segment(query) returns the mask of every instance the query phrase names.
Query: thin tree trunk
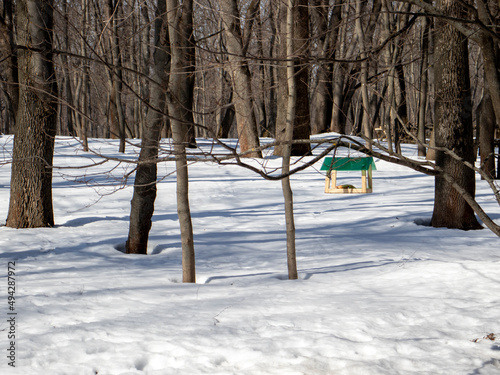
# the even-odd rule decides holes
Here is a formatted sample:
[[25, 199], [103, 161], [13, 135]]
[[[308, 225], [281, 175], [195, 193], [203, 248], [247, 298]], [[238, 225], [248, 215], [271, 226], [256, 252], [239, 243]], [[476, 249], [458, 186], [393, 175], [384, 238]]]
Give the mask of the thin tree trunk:
[[[312, 10], [316, 16], [318, 28], [319, 40], [319, 58], [324, 59], [334, 60], [336, 52], [335, 44], [339, 36], [339, 28], [342, 18], [342, 8], [344, 0], [336, 1], [330, 16], [330, 20], [328, 22], [329, 9], [329, 5], [328, 1], [322, 0], [314, 0], [318, 2]], [[313, 107], [315, 121], [313, 125], [313, 133], [319, 133], [328, 131], [332, 122], [333, 106], [333, 91], [332, 76], [334, 68], [333, 63], [326, 62], [319, 65], [318, 78], [318, 83], [316, 89], [316, 96]]]
[[[266, 67], [263, 59], [259, 61], [258, 78], [258, 92], [255, 98], [256, 102], [255, 109], [256, 107], [256, 114], [258, 129], [258, 135], [262, 134], [267, 131], [267, 119], [266, 102], [267, 98], [266, 85]], [[264, 57], [263, 38], [263, 34], [262, 29], [263, 27], [260, 14], [260, 9], [256, 11], [255, 15], [257, 22], [257, 26], [256, 30], [257, 40], [258, 52], [261, 57]]]
[[[286, 134], [286, 121], [288, 90], [286, 82], [287, 82], [286, 64], [279, 61], [276, 65], [277, 94], [275, 138], [276, 144], [274, 147], [274, 155], [278, 156], [282, 156], [284, 152], [284, 142]], [[277, 19], [279, 40], [287, 40], [286, 29], [286, 21], [287, 9], [286, 5], [279, 1]], [[282, 60], [286, 58], [286, 43], [278, 43], [277, 50], [278, 59]]]
[[189, 204], [188, 173], [186, 146], [190, 144], [191, 136], [188, 129], [193, 126], [193, 97], [195, 66], [195, 56], [193, 26], [193, 0], [185, 0], [178, 2], [174, 0], [167, 0], [168, 29], [171, 47], [170, 94], [168, 101], [168, 108], [170, 117], [176, 164], [177, 184], [177, 209], [181, 234], [183, 282], [195, 282], [195, 257], [193, 231]]
[[[294, 49], [292, 37], [294, 34], [294, 19], [293, 14], [294, 4], [294, 0], [288, 0], [287, 7], [286, 29], [288, 36], [286, 40], [287, 62], [287, 75], [288, 91], [287, 110], [285, 140], [283, 157], [282, 162], [282, 173], [287, 174], [290, 170], [290, 159], [292, 147], [293, 133], [297, 98], [295, 66], [294, 59]], [[287, 241], [287, 254], [288, 276], [291, 281], [298, 278], [296, 258], [295, 237], [294, 212], [293, 205], [293, 194], [290, 182], [290, 176], [282, 178], [282, 188], [284, 199]]]
[[119, 0], [108, 0], [107, 4], [108, 12], [108, 19], [110, 31], [110, 43], [113, 69], [112, 70], [110, 86], [111, 92], [110, 98], [111, 126], [113, 138], [120, 138], [119, 152], [125, 152], [125, 140], [126, 136], [125, 123], [125, 117], [122, 100], [123, 82], [122, 60], [119, 41], [118, 28], [118, 12], [120, 4]]
[[14, 142], [9, 212], [6, 225], [15, 228], [28, 228], [54, 226], [54, 220], [52, 198], [52, 165], [56, 127], [57, 106], [56, 102], [57, 90], [53, 59], [53, 0], [39, 0], [35, 1], [19, 0], [17, 4], [17, 32], [18, 54], [19, 94], [20, 105], [17, 114]]
[[[330, 131], [342, 134], [346, 134], [346, 113], [343, 111], [344, 107], [344, 88], [345, 80], [348, 68], [347, 64], [344, 62], [339, 62], [334, 64], [332, 74], [332, 110]], [[340, 29], [337, 38], [335, 48], [336, 57], [340, 59], [345, 57], [347, 25], [345, 24], [340, 26]], [[344, 6], [340, 6], [341, 17], [344, 18], [348, 16], [348, 11], [343, 11]]]
[[[309, 74], [310, 66], [309, 62], [310, 48], [309, 15], [309, 9], [308, 0], [294, 0], [293, 14], [294, 20], [293, 38], [294, 48], [293, 54], [298, 58], [295, 70], [296, 106], [293, 133], [293, 140], [309, 140], [311, 133], [309, 90]], [[311, 147], [309, 142], [292, 145], [291, 154], [297, 156], [311, 155]]]
[[[267, 131], [263, 136], [274, 137], [276, 133], [277, 109], [277, 99], [276, 76], [276, 70], [275, 64], [268, 64], [269, 84], [269, 99], [267, 107]], [[269, 11], [269, 18], [271, 33], [269, 44], [269, 57], [272, 58], [276, 57], [277, 50], [276, 49], [276, 42], [277, 32], [275, 10], [275, 3], [271, 3]]]
[[[382, 127], [384, 128], [387, 138], [388, 148], [389, 152], [393, 152], [392, 131], [392, 122], [394, 105], [395, 89], [395, 68], [394, 70], [395, 59], [394, 55], [397, 53], [396, 48], [393, 43], [389, 43], [385, 50], [384, 56], [385, 58], [385, 63], [388, 70], [387, 77], [387, 97], [386, 101]], [[391, 12], [392, 8], [391, 3], [387, 0], [382, 0], [382, 6], [383, 20], [384, 26], [382, 34], [383, 39], [388, 39], [391, 34], [392, 27]]]
[[0, 53], [3, 58], [0, 64], [0, 68], [2, 80], [2, 89], [7, 102], [7, 119], [8, 123], [5, 126], [5, 132], [10, 133], [11, 129], [14, 129], [18, 108], [19, 102], [18, 72], [17, 63], [17, 54], [15, 51], [16, 47], [14, 39], [14, 27], [13, 0], [4, 0], [3, 17], [0, 17]]
[[[308, 61], [310, 49], [309, 42], [309, 9], [307, 0], [295, 0], [293, 10], [294, 23], [293, 46], [293, 56], [297, 58], [297, 64], [295, 64], [296, 94], [297, 98], [293, 134], [293, 140], [309, 140], [311, 133], [309, 96], [309, 65]], [[285, 120], [288, 106], [285, 100], [290, 96], [287, 94], [288, 86], [285, 84], [286, 80], [286, 67], [283, 67], [278, 74], [278, 80], [280, 83], [278, 95], [278, 119], [276, 133], [276, 140], [278, 144], [275, 148], [274, 155], [282, 156], [284, 151], [281, 145], [285, 143], [286, 127], [286, 121], [280, 120], [280, 116]], [[295, 156], [302, 156], [311, 154], [310, 142], [292, 144], [291, 154]], [[286, 3], [281, 12], [282, 34], [286, 27]], [[284, 52], [285, 47], [282, 43], [282, 55], [287, 55]]]
[[369, 101], [367, 81], [368, 75], [368, 64], [365, 43], [365, 37], [362, 25], [361, 12], [361, 7], [362, 5], [360, 1], [356, 1], [356, 19], [355, 23], [356, 31], [360, 48], [361, 68], [360, 73], [361, 91], [363, 111], [362, 122], [362, 132], [367, 141], [367, 146], [370, 150], [372, 146], [371, 138], [372, 140], [372, 128], [370, 122], [370, 117], [368, 113], [370, 105]]
[[[89, 106], [90, 96], [89, 63], [84, 59], [82, 62], [82, 73], [81, 90], [79, 96], [80, 101], [79, 105], [81, 109], [80, 120], [80, 138], [83, 144], [84, 151], [88, 151], [88, 138], [89, 124], [88, 117], [90, 114]], [[86, 41], [88, 34], [89, 10], [89, 4], [88, 0], [82, 0], [82, 6], [84, 14], [82, 21], [82, 28], [81, 53], [85, 58], [87, 55], [87, 50]]]
[[425, 129], [426, 119], [426, 110], [428, 102], [427, 98], [428, 96], [428, 88], [429, 44], [430, 22], [428, 16], [422, 17], [421, 55], [419, 99], [418, 116], [418, 139], [420, 143], [418, 145], [418, 155], [424, 157], [426, 156], [426, 147], [423, 145], [426, 144], [426, 133]]
[[[496, 118], [497, 125], [500, 126], [500, 77], [499, 68], [495, 51], [495, 44], [491, 36], [482, 31], [479, 40], [484, 63], [484, 68], [485, 78], [488, 83], [489, 91]], [[486, 25], [490, 24], [490, 18], [485, 0], [478, 0], [477, 4], [479, 19]]]
[[494, 179], [496, 177], [495, 170], [495, 162], [494, 145], [496, 121], [492, 100], [489, 93], [487, 84], [486, 83], [482, 99], [476, 111], [476, 115], [477, 121], [476, 125], [479, 130], [479, 145], [481, 168], [486, 174], [490, 178]]
[[[76, 137], [77, 133], [74, 127], [74, 108], [73, 93], [71, 83], [71, 78], [69, 72], [68, 60], [67, 56], [61, 55], [60, 58], [62, 62], [61, 67], [62, 67], [63, 75], [65, 102], [63, 105], [68, 134], [71, 136]], [[66, 52], [70, 52], [69, 17], [69, 12], [68, 8], [69, 4], [69, 0], [64, 0], [63, 4], [64, 24], [64, 48]]]
[[[408, 112], [407, 95], [405, 75], [403, 67], [403, 53], [402, 48], [398, 47], [397, 49], [396, 58], [395, 71], [399, 88], [396, 102], [396, 111], [397, 115], [394, 120], [394, 144], [396, 153], [401, 153], [401, 144], [403, 141], [403, 137], [405, 133], [405, 127], [408, 128]], [[411, 5], [409, 4], [402, 4], [399, 10], [402, 14], [397, 21], [397, 32], [399, 32], [407, 26], [408, 22], [408, 16]], [[400, 37], [398, 37], [395, 43], [399, 42]]]
[[231, 75], [234, 95], [233, 98], [235, 108], [240, 150], [246, 157], [262, 158], [262, 154], [260, 150], [256, 118], [254, 108], [254, 100], [252, 90], [250, 71], [245, 57], [246, 53], [246, 47], [250, 37], [255, 12], [259, 10], [259, 1], [253, 0], [249, 6], [245, 27], [246, 35], [242, 35], [240, 23], [240, 13], [235, 0], [223, 0], [220, 2], [221, 8], [221, 14], [224, 26], [226, 38], [226, 43], [228, 51], [229, 71]]

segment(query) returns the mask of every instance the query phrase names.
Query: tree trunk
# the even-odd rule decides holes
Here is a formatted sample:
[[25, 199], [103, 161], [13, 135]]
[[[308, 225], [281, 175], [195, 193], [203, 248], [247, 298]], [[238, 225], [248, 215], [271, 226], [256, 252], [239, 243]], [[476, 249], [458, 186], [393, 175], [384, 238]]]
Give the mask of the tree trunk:
[[494, 145], [496, 121], [495, 114], [491, 97], [490, 97], [487, 85], [485, 85], [485, 91], [476, 112], [476, 117], [477, 121], [476, 126], [480, 129], [479, 134], [479, 145], [481, 168], [489, 178], [495, 179], [496, 176], [495, 171], [495, 164]]
[[363, 110], [362, 123], [362, 133], [367, 142], [367, 146], [371, 151], [372, 145], [372, 128], [370, 123], [369, 108], [369, 102], [367, 82], [368, 76], [368, 64], [365, 43], [365, 35], [362, 27], [361, 8], [362, 5], [360, 1], [356, 1], [356, 16], [355, 27], [360, 48], [360, 57], [362, 60], [360, 64], [360, 76], [362, 103]]
[[[295, 0], [293, 8], [294, 29], [293, 38], [293, 56], [297, 58], [297, 64], [295, 64], [296, 96], [297, 97], [293, 133], [293, 140], [309, 140], [311, 133], [310, 115], [309, 94], [309, 65], [308, 61], [309, 55], [309, 9], [307, 0]], [[287, 107], [286, 100], [289, 96], [287, 92], [288, 88], [286, 79], [286, 68], [282, 68], [278, 75], [279, 84], [278, 115], [276, 130], [276, 140], [278, 144], [274, 152], [275, 155], [282, 156], [284, 151], [280, 145], [285, 144], [286, 125], [286, 121], [280, 120], [286, 118]], [[292, 144], [291, 154], [295, 156], [302, 156], [311, 154], [310, 142]], [[281, 34], [286, 28], [286, 4], [283, 7], [281, 18], [282, 25]]]
[[[345, 100], [344, 91], [344, 87], [348, 70], [348, 64], [345, 62], [338, 62], [333, 64], [332, 78], [332, 114], [331, 118], [330, 131], [339, 133], [340, 134], [346, 134], [346, 114], [343, 109]], [[335, 42], [335, 56], [340, 59], [346, 58], [346, 51], [347, 25], [340, 24], [337, 39]], [[348, 14], [342, 10], [343, 6], [339, 6], [342, 18], [347, 17]]]
[[[329, 10], [329, 5], [328, 1], [322, 0], [314, 0], [318, 3], [311, 9], [316, 16], [318, 31], [319, 47], [319, 56], [321, 59], [334, 60], [336, 51], [335, 44], [338, 38], [340, 25], [342, 18], [342, 12], [343, 0], [336, 1], [330, 16], [330, 20], [328, 21]], [[314, 111], [314, 121], [312, 133], [320, 133], [329, 131], [332, 119], [333, 109], [333, 92], [332, 77], [334, 64], [330, 62], [326, 62], [319, 65], [318, 70], [318, 81], [316, 89], [316, 93], [311, 110]]]
[[[387, 77], [387, 100], [386, 100], [382, 126], [385, 130], [389, 152], [393, 153], [392, 124], [392, 120], [395, 116], [393, 115], [395, 99], [395, 69], [394, 67], [396, 59], [396, 55], [399, 49], [395, 43], [390, 42], [386, 48], [384, 54], [386, 66], [388, 70]], [[393, 22], [391, 18], [392, 10], [391, 2], [387, 0], [383, 0], [382, 3], [383, 21], [384, 25], [382, 36], [384, 40], [388, 39], [391, 35]]]
[[110, 88], [111, 92], [110, 99], [110, 108], [111, 128], [112, 138], [120, 138], [119, 152], [125, 152], [125, 144], [126, 132], [125, 117], [122, 100], [123, 82], [122, 61], [119, 41], [118, 28], [118, 22], [117, 15], [120, 6], [118, 0], [108, 0], [107, 2], [108, 18], [110, 34], [111, 59], [113, 67], [111, 77]]
[[242, 35], [240, 23], [240, 13], [237, 6], [236, 0], [221, 0], [221, 14], [225, 30], [227, 50], [228, 50], [229, 71], [231, 75], [233, 88], [233, 98], [236, 115], [240, 151], [247, 157], [261, 158], [262, 154], [260, 150], [257, 125], [254, 109], [254, 100], [252, 90], [250, 71], [245, 57], [246, 53], [246, 47], [248, 40], [243, 37], [250, 38], [254, 15], [251, 14], [259, 10], [259, 2], [255, 0], [251, 2], [246, 20], [245, 29], [249, 35]]
[[[436, 146], [452, 150], [466, 161], [474, 163], [473, 146], [473, 134], [471, 110], [467, 39], [459, 32], [443, 20], [437, 18], [436, 23], [437, 29], [441, 31], [436, 35], [435, 53], [440, 55], [436, 57], [435, 76], [436, 94], [435, 107], [436, 119], [435, 138]], [[431, 225], [435, 227], [444, 227], [468, 230], [481, 228], [471, 207], [450, 183], [441, 176], [435, 178], [435, 197], [434, 208]], [[439, 150], [436, 156], [436, 165], [449, 175], [474, 198], [475, 192], [475, 175], [473, 170]], [[451, 17], [463, 17], [462, 6], [453, 0], [438, 0], [437, 5], [438, 9]]]
[[[284, 152], [284, 143], [286, 131], [286, 121], [288, 90], [287, 81], [286, 64], [280, 61], [286, 58], [286, 43], [278, 43], [277, 53], [279, 61], [276, 65], [276, 78], [277, 90], [276, 115], [275, 138], [276, 143], [274, 147], [274, 155], [278, 156], [282, 156]], [[279, 40], [286, 40], [286, 23], [287, 7], [282, 2], [278, 2], [278, 12], [277, 19]]]
[[[491, 36], [482, 31], [479, 38], [479, 42], [484, 62], [484, 72], [485, 78], [488, 83], [489, 91], [496, 118], [497, 125], [500, 126], [500, 78], [498, 62], [498, 57], [495, 49], [498, 48], [498, 43], [496, 47]], [[489, 25], [491, 18], [485, 0], [477, 0], [477, 6], [479, 18], [485, 25]], [[498, 22], [498, 14], [497, 16], [497, 24]]]
[[136, 173], [134, 185], [134, 192], [131, 204], [130, 224], [128, 238], [126, 245], [126, 253], [147, 254], [148, 237], [151, 226], [157, 189], [156, 185], [157, 173], [157, 162], [159, 143], [164, 116], [162, 112], [165, 108], [165, 89], [168, 84], [167, 72], [169, 61], [169, 45], [166, 21], [166, 4], [164, 0], [158, 0], [155, 25], [153, 80], [156, 82], [151, 86], [151, 96], [150, 103], [151, 107], [147, 113], [145, 126], [144, 126], [140, 153]]
[[183, 282], [195, 282], [195, 262], [194, 241], [189, 202], [188, 181], [188, 169], [186, 151], [186, 146], [190, 144], [191, 138], [188, 128], [193, 126], [193, 115], [192, 111], [195, 67], [195, 48], [193, 30], [193, 0], [185, 0], [179, 2], [175, 0], [167, 0], [168, 26], [171, 50], [170, 89], [170, 95], [167, 102], [170, 117], [176, 164], [177, 184], [177, 208], [181, 234]]
[[3, 130], [8, 134], [14, 128], [19, 102], [18, 72], [17, 63], [17, 56], [14, 38], [14, 24], [13, 1], [7, 0], [4, 3], [3, 15], [0, 18], [0, 54], [2, 57], [0, 64], [0, 81], [2, 81], [2, 87], [7, 106], [7, 122]]
[[[287, 79], [288, 93], [287, 108], [286, 125], [284, 150], [282, 162], [282, 173], [287, 174], [290, 170], [290, 160], [292, 145], [295, 118], [297, 95], [296, 87], [295, 66], [293, 55], [294, 51], [292, 38], [294, 27], [293, 9], [295, 0], [288, 0], [287, 7], [286, 29], [287, 31], [286, 45], [287, 57]], [[298, 278], [296, 258], [295, 237], [294, 212], [293, 205], [293, 194], [290, 183], [290, 177], [287, 176], [282, 179], [282, 188], [284, 199], [286, 228], [287, 240], [287, 254], [288, 276], [291, 281]]]
[[[274, 63], [268, 62], [269, 88], [268, 87], [269, 95], [269, 99], [267, 107], [267, 128], [263, 136], [270, 137], [275, 137], [276, 132], [277, 112], [277, 100], [276, 75], [277, 70]], [[275, 11], [276, 3], [271, 3], [269, 10], [270, 33], [271, 32], [269, 44], [269, 57], [272, 59], [277, 56], [276, 42], [277, 32]]]
[[394, 145], [396, 153], [401, 153], [401, 144], [404, 140], [405, 130], [405, 126], [408, 130], [408, 116], [407, 101], [406, 84], [401, 53], [398, 57], [398, 61], [395, 69], [397, 76], [398, 80], [397, 81], [399, 85], [397, 105], [397, 116], [395, 120], [394, 127]]
[[[309, 56], [310, 52], [309, 11], [308, 0], [295, 0], [293, 10], [294, 26], [293, 31], [294, 55], [298, 57], [297, 63], [295, 67], [296, 106], [293, 133], [293, 140], [309, 140], [311, 133], [310, 113], [309, 92]], [[292, 145], [291, 155], [297, 156], [310, 155], [311, 151], [310, 143], [306, 142]]]
[[420, 143], [418, 145], [418, 155], [424, 157], [426, 156], [426, 148], [424, 145], [426, 142], [426, 131], [425, 127], [426, 121], [426, 111], [428, 100], [427, 101], [428, 93], [428, 72], [429, 60], [428, 62], [429, 54], [429, 45], [430, 23], [429, 17], [426, 16], [422, 18], [421, 54], [420, 77], [419, 99], [418, 110], [418, 139]]
[[17, 28], [19, 91], [19, 108], [17, 114], [14, 143], [9, 211], [6, 225], [15, 228], [28, 228], [54, 226], [52, 198], [52, 165], [56, 124], [56, 116], [57, 106], [55, 98], [57, 94], [52, 48], [53, 34], [53, 0], [18, 0], [17, 5]]

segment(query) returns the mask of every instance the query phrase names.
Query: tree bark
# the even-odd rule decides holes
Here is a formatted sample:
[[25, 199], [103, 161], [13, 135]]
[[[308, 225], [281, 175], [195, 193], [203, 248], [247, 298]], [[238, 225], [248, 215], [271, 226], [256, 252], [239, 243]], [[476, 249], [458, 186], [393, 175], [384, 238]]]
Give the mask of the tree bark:
[[12, 0], [5, 0], [4, 5], [3, 14], [0, 18], [0, 54], [2, 57], [0, 64], [0, 81], [2, 81], [2, 88], [6, 100], [7, 110], [7, 122], [4, 126], [4, 131], [9, 134], [14, 128], [19, 102], [18, 72], [17, 63], [17, 56], [14, 38], [14, 12]]
[[[336, 52], [335, 44], [337, 41], [339, 33], [339, 28], [342, 18], [342, 8], [344, 0], [336, 1], [331, 13], [329, 21], [328, 17], [330, 10], [328, 1], [324, 0], [316, 0], [312, 10], [318, 28], [317, 32], [319, 41], [319, 59], [334, 60]], [[314, 113], [314, 122], [312, 130], [313, 134], [329, 131], [333, 112], [333, 90], [332, 77], [334, 66], [333, 62], [325, 62], [318, 66], [318, 79], [312, 106], [312, 110]]]
[[176, 164], [177, 184], [177, 209], [181, 234], [183, 282], [195, 283], [195, 257], [193, 231], [189, 204], [188, 171], [186, 148], [192, 139], [188, 129], [193, 126], [193, 99], [195, 64], [195, 48], [193, 30], [193, 0], [185, 0], [179, 2], [175, 0], [167, 0], [168, 26], [171, 50], [171, 62], [168, 107], [170, 117]]
[[356, 1], [356, 16], [355, 27], [360, 48], [360, 57], [362, 60], [360, 64], [360, 75], [361, 91], [363, 112], [362, 121], [362, 133], [367, 141], [367, 146], [371, 151], [372, 145], [372, 128], [370, 122], [369, 110], [368, 83], [367, 84], [368, 76], [368, 63], [365, 42], [365, 34], [362, 26], [361, 9], [362, 5], [360, 1]]
[[[348, 70], [348, 64], [345, 62], [338, 62], [333, 65], [332, 78], [332, 114], [330, 127], [330, 131], [342, 134], [346, 134], [346, 114], [344, 111], [345, 96], [344, 95], [344, 87]], [[335, 56], [340, 59], [345, 58], [346, 52], [347, 24], [341, 25], [335, 43]], [[339, 6], [341, 14], [341, 18], [347, 18], [348, 12], [343, 10], [344, 6]]]
[[[473, 149], [473, 136], [468, 58], [468, 52], [467, 39], [457, 30], [441, 19], [436, 19], [436, 25], [439, 32], [436, 37], [435, 52], [437, 56], [435, 70], [436, 97], [435, 102], [436, 123], [435, 134], [436, 146], [450, 149], [466, 161], [473, 163], [474, 159]], [[439, 175], [435, 180], [435, 195], [434, 208], [431, 225], [435, 227], [444, 227], [468, 230], [482, 228], [475, 216], [474, 212], [470, 206], [448, 180]], [[454, 159], [439, 150], [436, 156], [436, 165], [449, 175], [474, 198], [475, 192], [475, 172], [459, 161]], [[453, 0], [440, 0], [436, 3], [438, 9], [451, 17], [463, 17], [462, 6]]]
[[[293, 8], [294, 27], [293, 28], [293, 54], [298, 57], [295, 67], [296, 106], [293, 133], [293, 140], [309, 140], [311, 133], [310, 113], [309, 90], [309, 76], [310, 66], [309, 62], [310, 46], [309, 15], [309, 9], [308, 0], [295, 0]], [[311, 150], [310, 142], [292, 144], [291, 154], [296, 156], [311, 155]]]
[[[287, 31], [286, 48], [288, 57], [287, 62], [287, 79], [288, 93], [287, 108], [286, 125], [284, 150], [282, 162], [282, 173], [287, 174], [290, 170], [290, 159], [292, 147], [293, 133], [295, 119], [297, 96], [296, 86], [295, 65], [293, 55], [294, 50], [292, 37], [294, 28], [293, 8], [295, 0], [288, 0], [287, 7], [287, 16], [286, 27]], [[296, 258], [293, 195], [290, 182], [290, 177], [288, 176], [281, 180], [284, 200], [287, 244], [287, 256], [288, 276], [291, 281], [298, 278]]]
[[426, 148], [424, 145], [426, 142], [426, 112], [428, 101], [427, 99], [428, 95], [428, 86], [429, 46], [430, 22], [430, 18], [426, 16], [422, 18], [421, 53], [420, 78], [418, 113], [418, 139], [420, 143], [418, 145], [418, 155], [424, 157], [426, 156]]
[[233, 98], [236, 115], [240, 151], [247, 157], [261, 158], [262, 154], [259, 148], [259, 141], [257, 125], [254, 109], [254, 100], [252, 90], [250, 71], [245, 57], [246, 53], [246, 45], [250, 41], [244, 38], [250, 38], [251, 30], [254, 16], [252, 14], [259, 10], [259, 1], [253, 0], [249, 6], [248, 17], [246, 18], [245, 29], [248, 35], [242, 35], [240, 20], [240, 13], [237, 6], [236, 0], [223, 0], [220, 2], [221, 8], [221, 14], [225, 31], [227, 48], [228, 52], [229, 71], [231, 75], [233, 88]]
[[[495, 51], [498, 46], [496, 46], [491, 36], [486, 34], [483, 30], [480, 36], [479, 41], [484, 62], [484, 75], [487, 85], [492, 103], [491, 103], [495, 114], [497, 126], [500, 126], [500, 78], [498, 62], [498, 51]], [[488, 12], [487, 3], [483, 0], [478, 0], [477, 3], [479, 19], [487, 26], [490, 22], [490, 15]]]
[[[293, 9], [294, 28], [293, 35], [293, 57], [297, 59], [295, 66], [296, 92], [297, 99], [293, 132], [293, 140], [309, 140], [311, 133], [309, 96], [309, 65], [308, 61], [310, 49], [309, 42], [309, 9], [307, 0], [298, 0], [294, 2]], [[286, 68], [284, 67], [278, 72], [279, 88], [279, 94], [278, 112], [278, 116], [276, 130], [276, 140], [278, 144], [275, 148], [274, 155], [282, 156], [284, 151], [282, 146], [285, 142], [286, 126], [286, 122], [279, 118], [286, 119], [287, 106], [285, 98], [289, 97], [287, 92], [288, 88], [286, 81]], [[309, 142], [293, 144], [291, 152], [292, 156], [302, 156], [311, 154], [311, 148]], [[286, 27], [286, 6], [284, 4], [281, 17], [282, 23], [282, 34]], [[281, 55], [287, 55], [285, 52]]]
[[125, 152], [126, 127], [125, 122], [125, 117], [122, 100], [123, 82], [122, 60], [118, 32], [118, 22], [117, 18], [120, 5], [118, 0], [107, 0], [108, 19], [109, 36], [111, 51], [111, 62], [113, 66], [111, 75], [110, 88], [111, 92], [110, 99], [110, 110], [111, 130], [112, 138], [120, 138], [119, 152]]
[[154, 83], [151, 87], [150, 109], [147, 113], [145, 125], [143, 131], [141, 147], [134, 184], [134, 190], [131, 207], [129, 233], [126, 245], [126, 252], [136, 254], [147, 254], [148, 239], [151, 227], [157, 190], [156, 182], [157, 178], [157, 160], [161, 130], [164, 119], [163, 111], [165, 107], [165, 94], [168, 83], [167, 71], [169, 62], [169, 46], [166, 19], [166, 4], [164, 0], [158, 0], [156, 14], [154, 44], [155, 48], [153, 57], [154, 61], [153, 74]]
[[485, 91], [476, 112], [476, 117], [477, 121], [476, 126], [480, 129], [479, 134], [479, 148], [481, 168], [489, 178], [495, 179], [496, 176], [495, 171], [495, 162], [494, 145], [496, 121], [495, 113], [493, 107], [493, 103], [487, 87], [485, 87]]
[[57, 95], [56, 80], [53, 61], [53, 0], [18, 0], [17, 5], [17, 27], [19, 90], [19, 105], [15, 130], [9, 211], [6, 225], [15, 228], [28, 228], [54, 226], [54, 220], [52, 198], [52, 165], [56, 127]]

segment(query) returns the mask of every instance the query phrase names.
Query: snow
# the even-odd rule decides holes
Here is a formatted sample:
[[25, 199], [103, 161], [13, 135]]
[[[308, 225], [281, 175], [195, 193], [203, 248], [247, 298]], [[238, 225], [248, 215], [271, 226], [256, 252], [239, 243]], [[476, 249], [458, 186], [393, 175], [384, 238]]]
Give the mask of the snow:
[[[291, 178], [294, 194], [299, 280], [287, 281], [284, 209], [280, 181], [266, 181], [253, 172], [240, 167], [198, 162], [190, 164], [190, 198], [195, 238], [197, 284], [181, 284], [181, 248], [176, 211], [174, 161], [160, 164], [158, 194], [148, 256], [122, 254], [127, 234], [133, 175], [125, 182], [121, 177], [134, 167], [114, 160], [92, 168], [55, 169], [53, 190], [56, 228], [14, 229], [0, 226], [0, 348], [0, 374], [96, 375], [169, 374], [338, 374], [500, 374], [500, 344], [483, 336], [500, 332], [500, 276], [499, 239], [488, 230], [466, 232], [425, 226], [433, 211], [433, 178], [377, 159], [373, 179], [373, 194], [324, 194], [324, 175], [319, 172], [321, 162]], [[9, 367], [7, 278], [7, 263], [15, 261], [16, 278], [16, 368]], [[55, 164], [59, 167], [85, 166], [101, 157], [82, 151], [76, 139], [57, 138]], [[500, 221], [499, 209], [485, 181], [477, 180], [477, 199], [496, 222]], [[0, 166], [0, 209], [5, 220], [9, 201], [10, 164]], [[91, 139], [91, 148], [112, 157], [120, 157], [116, 141]], [[1, 161], [9, 161], [13, 138], [0, 137]], [[281, 160], [268, 155], [263, 161], [249, 161], [253, 166], [279, 167]], [[356, 171], [338, 176], [355, 185], [361, 183]], [[138, 150], [128, 146], [127, 159], [135, 159]], [[413, 146], [404, 146], [406, 156], [416, 157]], [[207, 151], [212, 146], [209, 140], [199, 140]]]

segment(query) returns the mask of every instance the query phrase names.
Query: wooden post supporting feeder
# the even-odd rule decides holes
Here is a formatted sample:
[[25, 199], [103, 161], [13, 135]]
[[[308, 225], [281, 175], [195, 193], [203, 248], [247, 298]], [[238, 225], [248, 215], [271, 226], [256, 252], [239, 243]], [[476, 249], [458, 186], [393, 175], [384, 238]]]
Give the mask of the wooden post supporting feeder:
[[[327, 171], [325, 183], [325, 193], [372, 193], [372, 170], [376, 170], [376, 167], [372, 157], [358, 157], [354, 158], [348, 157], [326, 157], [321, 168], [322, 171]], [[356, 188], [350, 185], [336, 185], [337, 171], [361, 171], [362, 183], [361, 188]]]

